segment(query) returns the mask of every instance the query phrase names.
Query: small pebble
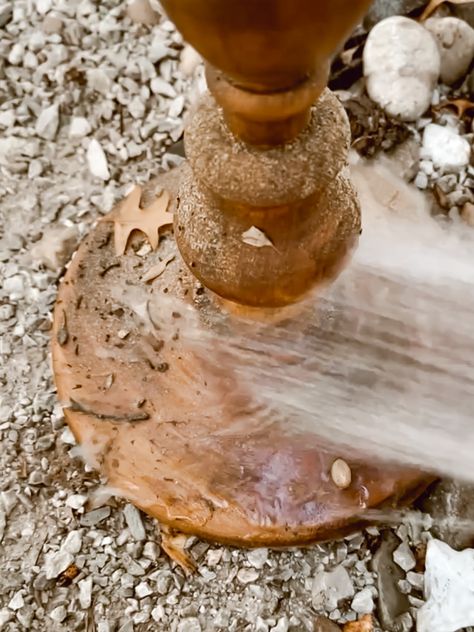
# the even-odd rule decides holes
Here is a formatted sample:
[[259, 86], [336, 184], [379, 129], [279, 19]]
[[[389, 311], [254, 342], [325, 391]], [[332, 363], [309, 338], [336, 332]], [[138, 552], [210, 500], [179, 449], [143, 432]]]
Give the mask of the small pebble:
[[406, 542], [402, 542], [396, 550], [394, 551], [393, 556], [394, 561], [406, 572], [412, 570], [416, 565], [416, 560], [414, 555], [409, 546]]
[[86, 578], [78, 582], [79, 592], [79, 598], [80, 604], [82, 609], [86, 610], [91, 606], [92, 600], [92, 587], [93, 583], [92, 578]]
[[350, 468], [348, 464], [343, 459], [337, 458], [333, 463], [331, 467], [331, 477], [335, 485], [341, 489], [345, 489], [349, 487], [351, 483], [352, 479], [352, 473]]
[[237, 578], [241, 584], [247, 584], [255, 582], [259, 578], [259, 574], [257, 570], [253, 568], [241, 568], [237, 574]]
[[365, 588], [355, 595], [351, 603], [351, 607], [356, 613], [361, 614], [367, 614], [372, 612], [374, 608], [373, 594], [370, 588]]
[[24, 607], [24, 601], [22, 593], [22, 591], [18, 591], [12, 598], [9, 602], [8, 606], [11, 610], [16, 611]]
[[417, 175], [414, 182], [415, 182], [415, 186], [419, 189], [423, 190], [427, 188], [428, 186], [428, 178], [425, 172], [420, 171]]
[[91, 126], [89, 122], [86, 118], [82, 117], [74, 117], [71, 122], [69, 130], [69, 134], [70, 138], [75, 139], [79, 139], [84, 137], [90, 134], [92, 130]]
[[58, 105], [54, 104], [41, 112], [36, 124], [36, 131], [37, 135], [46, 140], [54, 140], [58, 131], [59, 123], [59, 110]]
[[456, 172], [469, 165], [471, 150], [469, 142], [464, 138], [455, 130], [450, 127], [438, 125], [433, 123], [426, 126], [423, 133], [422, 156], [429, 159], [437, 167], [445, 171], [451, 171]]
[[110, 507], [101, 507], [101, 508], [94, 510], [83, 515], [80, 520], [81, 525], [86, 526], [94, 526], [109, 517], [111, 511]]
[[58, 623], [61, 623], [65, 620], [67, 616], [67, 611], [65, 607], [63, 606], [59, 606], [55, 608], [49, 613], [49, 617], [54, 621]]
[[98, 140], [92, 139], [89, 144], [87, 152], [87, 159], [89, 170], [92, 175], [105, 181], [110, 180], [110, 174], [107, 159], [104, 151]]
[[132, 0], [128, 2], [127, 9], [127, 13], [131, 20], [135, 23], [153, 26], [159, 23], [161, 18], [160, 14], [153, 8], [149, 0]]

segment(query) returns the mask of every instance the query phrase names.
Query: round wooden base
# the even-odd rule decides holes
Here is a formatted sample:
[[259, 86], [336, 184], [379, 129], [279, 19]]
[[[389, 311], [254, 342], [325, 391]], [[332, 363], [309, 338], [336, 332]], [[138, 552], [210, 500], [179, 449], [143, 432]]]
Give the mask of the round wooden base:
[[[235, 385], [208, 379], [206, 366], [179, 335], [180, 314], [169, 309], [169, 296], [183, 299], [204, 313], [214, 302], [183, 264], [170, 229], [164, 229], [157, 250], [151, 252], [144, 234], [134, 231], [125, 255], [117, 256], [113, 245], [117, 208], [97, 224], [79, 248], [60, 287], [54, 318], [53, 349], [54, 369], [59, 396], [65, 408], [66, 419], [81, 446], [85, 457], [107, 477], [111, 488], [171, 528], [215, 541], [243, 546], [293, 546], [336, 537], [362, 523], [363, 508], [396, 502], [422, 490], [427, 477], [415, 471], [370, 462], [362, 455], [344, 455], [326, 448], [311, 434], [292, 434], [279, 424], [260, 429], [252, 415], [241, 417], [236, 427], [232, 409], [222, 396], [223, 384], [232, 391]], [[176, 203], [180, 172], [162, 175], [147, 186], [141, 207], [150, 206], [163, 186], [171, 195], [170, 211]], [[342, 456], [352, 469], [352, 483], [344, 490], [336, 486], [330, 475], [331, 465]], [[162, 262], [163, 271], [155, 280], [145, 283], [148, 271]], [[163, 304], [156, 330], [148, 326], [154, 318]], [[227, 367], [219, 367], [224, 376]]]

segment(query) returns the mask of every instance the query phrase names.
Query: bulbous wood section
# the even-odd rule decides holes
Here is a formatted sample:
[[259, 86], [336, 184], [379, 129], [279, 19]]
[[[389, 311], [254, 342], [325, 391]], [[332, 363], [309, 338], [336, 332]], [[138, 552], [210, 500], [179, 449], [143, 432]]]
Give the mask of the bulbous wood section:
[[[154, 517], [180, 531], [216, 541], [245, 546], [267, 545], [276, 547], [303, 544], [334, 537], [361, 523], [362, 506], [374, 507], [417, 492], [427, 480], [420, 472], [366, 462], [363, 455], [345, 455], [320, 445], [317, 438], [310, 434], [293, 435], [279, 424], [260, 429], [251, 416], [234, 430], [232, 410], [207, 374], [205, 366], [179, 336], [180, 313], [166, 312], [166, 298], [173, 295], [194, 304], [204, 312], [211, 301], [207, 292], [189, 272], [179, 256], [171, 231], [163, 236], [157, 251], [144, 255], [136, 252], [145, 240], [136, 232], [126, 254], [117, 258], [113, 247], [113, 212], [100, 221], [78, 250], [60, 287], [54, 321], [53, 346], [54, 369], [60, 401], [64, 404], [66, 420], [90, 461], [108, 478], [109, 485]], [[136, 314], [145, 313], [151, 297], [159, 308], [162, 299], [166, 327], [153, 333], [141, 326]], [[352, 484], [345, 490], [335, 486], [330, 475], [331, 465], [337, 457], [344, 457], [352, 471]], [[168, 174], [147, 186], [148, 204], [163, 185], [176, 201], [177, 174]], [[141, 278], [158, 260], [172, 258], [163, 273], [154, 282], [146, 284]]]

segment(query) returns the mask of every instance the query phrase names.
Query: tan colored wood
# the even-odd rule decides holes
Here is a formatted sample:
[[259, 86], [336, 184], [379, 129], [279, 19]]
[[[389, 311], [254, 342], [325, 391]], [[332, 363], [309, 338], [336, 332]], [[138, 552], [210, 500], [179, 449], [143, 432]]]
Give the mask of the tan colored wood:
[[[365, 455], [341, 454], [321, 445], [312, 434], [293, 436], [280, 426], [259, 429], [251, 416], [233, 432], [234, 411], [224, 395], [237, 389], [238, 384], [226, 384], [229, 391], [210, 380], [204, 365], [179, 337], [179, 316], [168, 312], [164, 298], [175, 295], [205, 310], [211, 305], [209, 295], [187, 270], [180, 259], [172, 234], [165, 228], [158, 249], [143, 257], [134, 252], [145, 240], [143, 233], [134, 233], [125, 255], [115, 256], [113, 231], [117, 210], [103, 219], [81, 245], [61, 285], [55, 312], [53, 335], [53, 362], [60, 401], [65, 405], [65, 418], [90, 461], [108, 478], [109, 485], [151, 515], [172, 528], [215, 541], [244, 546], [291, 546], [336, 537], [362, 523], [362, 506], [374, 507], [420, 491], [427, 480], [420, 472], [367, 462]], [[153, 334], [141, 328], [132, 313], [154, 296], [163, 297], [163, 317], [169, 325]], [[153, 182], [146, 192], [142, 207], [152, 204], [163, 184], [171, 193], [171, 211], [176, 207], [176, 173]], [[336, 458], [344, 458], [351, 470], [352, 482], [346, 489], [337, 488], [329, 473]], [[161, 275], [149, 284], [142, 281], [147, 269], [175, 254]], [[158, 339], [167, 332], [172, 334], [162, 345]]]

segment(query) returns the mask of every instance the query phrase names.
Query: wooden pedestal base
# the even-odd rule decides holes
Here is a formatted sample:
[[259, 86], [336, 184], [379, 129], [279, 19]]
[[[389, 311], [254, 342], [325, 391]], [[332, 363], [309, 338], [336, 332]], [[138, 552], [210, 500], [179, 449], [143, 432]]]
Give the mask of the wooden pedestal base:
[[[233, 415], [207, 377], [205, 367], [179, 336], [180, 313], [167, 312], [159, 316], [168, 323], [162, 333], [140, 326], [137, 314], [145, 313], [152, 298], [154, 306], [174, 295], [203, 310], [216, 304], [186, 268], [177, 249], [171, 229], [164, 230], [157, 251], [147, 253], [145, 236], [135, 231], [125, 254], [117, 257], [114, 247], [114, 211], [99, 222], [78, 250], [61, 285], [55, 312], [53, 343], [54, 368], [60, 400], [64, 404], [66, 419], [87, 457], [107, 477], [111, 487], [163, 523], [179, 531], [215, 541], [243, 546], [293, 546], [336, 537], [361, 524], [361, 509], [394, 502], [423, 488], [426, 480], [420, 472], [367, 462], [362, 455], [346, 455], [328, 451], [312, 434], [293, 435], [280, 426], [260, 429], [251, 416], [233, 430]], [[145, 207], [152, 203], [162, 186], [171, 194], [170, 210], [176, 207], [179, 171], [156, 178], [145, 190]], [[339, 457], [345, 458], [352, 471], [352, 482], [347, 489], [337, 488], [330, 476], [331, 464]], [[162, 260], [169, 261], [161, 275], [149, 284], [142, 279], [148, 271]]]

